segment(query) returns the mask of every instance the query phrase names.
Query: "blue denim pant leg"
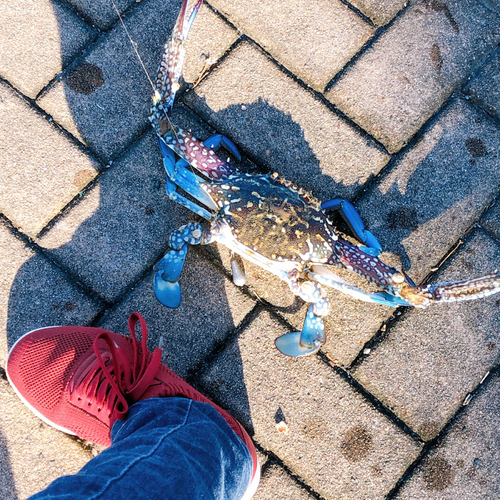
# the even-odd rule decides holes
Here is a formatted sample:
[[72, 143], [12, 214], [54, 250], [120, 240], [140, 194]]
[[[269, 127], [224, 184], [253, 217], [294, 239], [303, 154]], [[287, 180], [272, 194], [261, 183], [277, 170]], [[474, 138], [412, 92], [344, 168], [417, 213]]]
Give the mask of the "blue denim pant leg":
[[58, 500], [103, 499], [124, 500], [141, 498], [146, 499], [241, 499], [250, 481], [252, 472], [252, 460], [246, 446], [211, 405], [182, 398], [152, 398], [137, 403], [131, 407], [127, 418], [114, 424], [112, 431], [112, 445], [90, 461], [76, 474], [59, 478], [44, 490], [30, 498], [40, 500]]

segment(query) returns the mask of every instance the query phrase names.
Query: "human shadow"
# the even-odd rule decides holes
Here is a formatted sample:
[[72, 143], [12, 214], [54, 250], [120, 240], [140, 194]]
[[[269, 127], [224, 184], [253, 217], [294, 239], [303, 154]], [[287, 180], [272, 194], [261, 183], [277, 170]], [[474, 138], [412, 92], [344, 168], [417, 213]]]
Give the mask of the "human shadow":
[[[2, 499], [9, 500], [16, 500], [19, 498], [16, 491], [15, 482], [12, 470], [8, 467], [2, 467], [2, 478], [0, 481], [0, 494]], [[0, 429], [0, 463], [3, 465], [10, 464], [10, 456], [8, 448], [8, 444]]]

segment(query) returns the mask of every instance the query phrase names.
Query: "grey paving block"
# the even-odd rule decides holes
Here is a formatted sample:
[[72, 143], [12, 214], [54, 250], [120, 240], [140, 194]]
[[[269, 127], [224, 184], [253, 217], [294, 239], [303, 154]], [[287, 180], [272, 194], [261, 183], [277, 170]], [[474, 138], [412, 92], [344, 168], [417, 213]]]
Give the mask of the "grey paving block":
[[88, 324], [99, 311], [99, 306], [71, 282], [61, 270], [52, 264], [41, 254], [25, 246], [22, 242], [12, 235], [12, 231], [4, 225], [0, 225], [0, 246], [2, 258], [0, 260], [0, 308], [1, 314], [0, 355], [0, 366], [4, 366], [8, 348], [23, 334], [36, 328], [52, 325], [79, 324]]
[[483, 216], [480, 222], [481, 225], [494, 236], [498, 239], [500, 239], [500, 203], [497, 201]]
[[229, 136], [256, 161], [272, 171], [276, 171], [319, 197], [350, 197], [371, 176], [379, 172], [390, 158], [374, 146], [284, 73], [258, 49], [246, 42], [237, 46], [225, 60], [198, 86], [184, 97], [186, 103], [223, 133]]
[[6, 85], [0, 83], [0, 149], [2, 153], [2, 167], [0, 189], [0, 211], [6, 216], [22, 231], [33, 237], [97, 175], [98, 163], [75, 146], [67, 137], [40, 115]]
[[100, 176], [99, 180], [77, 205], [68, 210], [39, 241], [40, 245], [48, 250], [49, 254], [78, 276], [80, 280], [110, 302], [116, 301], [140, 276], [154, 265], [166, 247], [169, 234], [192, 218], [191, 212], [170, 201], [165, 192], [164, 170], [155, 134], [151, 132], [146, 135]]
[[4, 379], [0, 379], [0, 465], [2, 472], [0, 479], [0, 495], [3, 500], [23, 500], [40, 491], [60, 476], [77, 473], [93, 456], [90, 450], [84, 449], [79, 442], [44, 423], [24, 405]]
[[468, 85], [466, 91], [472, 98], [477, 103], [499, 119], [500, 117], [500, 49], [498, 49], [487, 63], [480, 70], [474, 77]]
[[382, 26], [388, 23], [401, 9], [407, 5], [407, 0], [351, 0], [350, 3], [355, 6], [366, 15], [378, 26]]
[[256, 494], [253, 498], [256, 500], [274, 500], [277, 498], [285, 499], [304, 500], [315, 498], [306, 489], [302, 487], [287, 473], [280, 466], [272, 465], [262, 477]]
[[[394, 312], [393, 308], [371, 304], [354, 299], [334, 290], [323, 287], [331, 303], [330, 313], [324, 318], [327, 339], [322, 349], [334, 363], [345, 367], [350, 366], [368, 341], [377, 333], [383, 322], [389, 318]], [[272, 274], [244, 260], [244, 265], [249, 291], [257, 297], [266, 301], [273, 306], [273, 310], [289, 322], [297, 330], [302, 330], [307, 310], [307, 304], [299, 298], [294, 296], [287, 284]], [[375, 291], [375, 287], [370, 287], [367, 282], [355, 274], [336, 268], [331, 271], [361, 289], [371, 292]], [[223, 245], [218, 245], [217, 250], [218, 255], [227, 271], [231, 276], [231, 268], [229, 252]]]
[[324, 2], [316, 0], [300, 0], [287, 4], [282, 4], [278, 10], [273, 0], [262, 0], [258, 2], [248, 2], [244, 0], [211, 0], [211, 4], [220, 11], [243, 32], [258, 43], [290, 71], [315, 89], [322, 91], [330, 80], [359, 50], [362, 46], [374, 33], [374, 29], [338, 0]]
[[499, 0], [480, 0], [483, 5], [484, 5], [493, 11], [499, 14], [500, 14], [500, 4]]
[[500, 494], [500, 478], [498, 472], [498, 465], [500, 458], [500, 443], [498, 433], [500, 422], [500, 380], [497, 372], [460, 416], [438, 447], [434, 449], [404, 486], [397, 498], [403, 500], [414, 500], [421, 499], [430, 500], [437, 499], [441, 500], [490, 499], [498, 498]]
[[[424, 310], [411, 310], [389, 329], [387, 338], [354, 370], [354, 375], [361, 384], [392, 410], [425, 440], [434, 438], [460, 407], [468, 392], [472, 391], [495, 362], [500, 351], [498, 339], [498, 324], [500, 317], [498, 295], [475, 301], [450, 304], [435, 304]], [[468, 241], [449, 261], [433, 282], [480, 276], [497, 268], [500, 255], [500, 247], [484, 232], [476, 229]]]
[[4, 2], [0, 14], [0, 44], [5, 50], [0, 51], [0, 75], [29, 97], [35, 98], [42, 88], [74, 58], [78, 55], [82, 49], [95, 35], [95, 30], [81, 20], [66, 7], [60, 3], [49, 0], [26, 0], [22, 2]]
[[141, 313], [148, 323], [150, 339], [149, 348], [161, 347], [164, 351], [163, 360], [173, 371], [184, 377], [210, 354], [241, 322], [254, 306], [254, 302], [243, 294], [204, 258], [200, 257], [194, 249], [188, 255], [179, 283], [182, 291], [182, 303], [178, 309], [169, 309], [160, 304], [154, 296], [152, 274], [147, 276], [128, 294], [126, 298], [104, 316], [99, 326], [121, 333], [128, 333], [127, 324], [128, 316], [134, 311]]
[[[239, 338], [217, 357], [203, 376], [203, 384], [218, 401], [254, 432], [253, 438], [266, 449], [276, 454], [294, 474], [325, 498], [383, 498], [419, 452], [420, 446], [379, 413], [359, 394], [315, 356], [291, 359], [278, 352], [272, 343], [275, 337], [287, 331], [264, 311], [248, 326]], [[288, 426], [288, 433], [277, 432], [276, 421], [285, 420]]]
[[[96, 151], [98, 155], [106, 160], [115, 157], [142, 131], [150, 125], [148, 120], [153, 90], [120, 22], [104, 36], [86, 56], [66, 71], [61, 80], [57, 81], [37, 102], [44, 109], [60, 124], [80, 140]], [[137, 49], [149, 75], [154, 80], [165, 42], [170, 35], [180, 7], [180, 2], [176, 0], [145, 0], [129, 11], [124, 22], [132, 39], [137, 45]], [[204, 5], [194, 25], [190, 40], [186, 45], [187, 54], [184, 73], [185, 77], [196, 79], [206, 63], [212, 63], [222, 55], [237, 37], [237, 33]]]
[[400, 150], [431, 116], [437, 111], [452, 92], [474, 70], [479, 67], [500, 40], [500, 18], [474, 0], [441, 2], [428, 0], [421, 0], [408, 8], [405, 12], [342, 77], [325, 96], [363, 128], [383, 143], [392, 152]]
[[118, 20], [118, 13], [122, 13], [134, 3], [139, 3], [143, 0], [66, 0], [76, 11], [91, 23], [102, 30], [107, 30], [112, 24]]
[[407, 151], [391, 172], [362, 197], [357, 206], [369, 228], [379, 239], [384, 249], [400, 258], [404, 267], [416, 282], [420, 282], [473, 223], [477, 221], [498, 191], [500, 183], [500, 172], [498, 168], [499, 129], [489, 118], [465, 101], [458, 99], [452, 103], [412, 149]]

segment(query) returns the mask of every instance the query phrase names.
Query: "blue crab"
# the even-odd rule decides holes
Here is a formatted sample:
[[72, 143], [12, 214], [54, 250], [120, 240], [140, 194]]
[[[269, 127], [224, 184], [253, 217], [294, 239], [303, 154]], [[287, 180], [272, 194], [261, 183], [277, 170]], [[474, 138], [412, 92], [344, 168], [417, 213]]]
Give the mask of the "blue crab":
[[[480, 298], [500, 291], [500, 276], [497, 272], [477, 279], [416, 286], [404, 272], [388, 266], [378, 258], [381, 247], [375, 236], [366, 230], [360, 217], [351, 203], [345, 200], [336, 199], [323, 203], [277, 174], [252, 175], [239, 172], [218, 157], [213, 150], [222, 145], [239, 158], [238, 149], [228, 138], [218, 135], [201, 142], [169, 121], [185, 55], [183, 44], [203, 0], [197, 0], [188, 16], [186, 0], [182, 6], [171, 38], [167, 41], [157, 76], [157, 83], [150, 120], [158, 136], [167, 178], [166, 190], [169, 197], [210, 222], [209, 227], [192, 222], [171, 233], [169, 244], [171, 248], [157, 265], [154, 280], [155, 293], [159, 301], [167, 307], [179, 307], [181, 295], [178, 281], [189, 245], [203, 245], [218, 241], [231, 251], [267, 270], [286, 282], [294, 293], [309, 304], [302, 331], [282, 335], [274, 341], [280, 351], [290, 356], [300, 356], [315, 353], [325, 341], [324, 316], [329, 313], [330, 305], [322, 286], [331, 287], [361, 300], [392, 306], [408, 306], [425, 307], [433, 302], [447, 302]], [[379, 287], [382, 291], [365, 293], [332, 273], [332, 267], [344, 267], [359, 274]], [[341, 236], [329, 219], [326, 210], [338, 210], [360, 245], [354, 245]], [[233, 278], [237, 285], [243, 285], [245, 280], [243, 269], [234, 258], [232, 262]]]

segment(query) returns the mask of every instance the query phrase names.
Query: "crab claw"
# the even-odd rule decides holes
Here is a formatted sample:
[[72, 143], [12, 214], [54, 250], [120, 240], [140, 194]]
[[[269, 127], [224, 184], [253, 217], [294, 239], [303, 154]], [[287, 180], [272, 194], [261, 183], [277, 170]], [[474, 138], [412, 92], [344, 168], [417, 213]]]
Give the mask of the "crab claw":
[[178, 280], [184, 264], [187, 253], [187, 245], [183, 244], [179, 250], [170, 250], [160, 261], [156, 267], [161, 274], [164, 280], [171, 282], [174, 282]]
[[178, 282], [174, 282], [166, 281], [163, 277], [161, 271], [156, 271], [154, 278], [154, 285], [155, 295], [159, 302], [165, 306], [171, 308], [178, 308], [181, 302], [181, 292], [180, 287]]
[[178, 250], [170, 250], [159, 262], [156, 267], [157, 270], [154, 277], [154, 288], [157, 299], [164, 305], [170, 308], [178, 308], [181, 302], [181, 292], [179, 284], [177, 283], [184, 264], [187, 253], [187, 244], [184, 243]]
[[318, 351], [326, 339], [325, 334], [324, 322], [321, 317], [317, 316], [313, 311], [314, 305], [310, 305], [306, 317], [303, 328], [301, 332], [292, 332], [279, 337], [275, 340], [275, 344], [279, 351], [286, 355], [293, 357], [297, 357], [309, 355]]

